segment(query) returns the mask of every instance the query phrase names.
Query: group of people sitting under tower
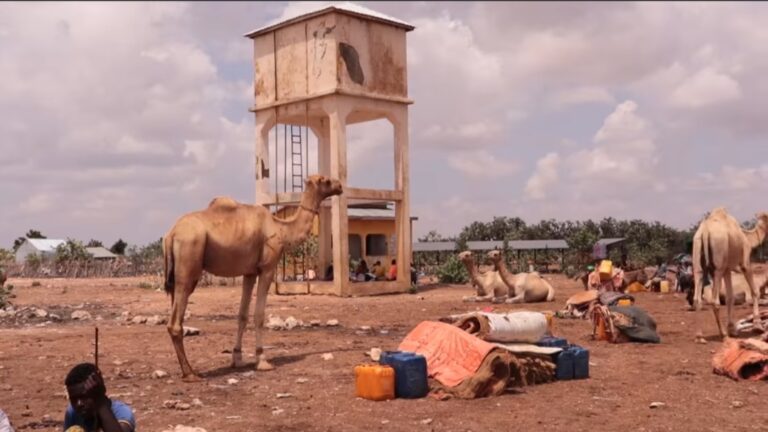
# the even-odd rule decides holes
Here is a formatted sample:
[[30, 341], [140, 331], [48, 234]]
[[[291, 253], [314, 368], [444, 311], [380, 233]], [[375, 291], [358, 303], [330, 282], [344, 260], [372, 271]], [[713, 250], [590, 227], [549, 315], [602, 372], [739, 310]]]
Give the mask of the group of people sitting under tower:
[[363, 282], [375, 280], [379, 281], [388, 280], [395, 280], [397, 276], [397, 267], [395, 258], [392, 260], [389, 269], [385, 269], [378, 259], [370, 270], [365, 259], [361, 259], [354, 271], [350, 275], [350, 280]]

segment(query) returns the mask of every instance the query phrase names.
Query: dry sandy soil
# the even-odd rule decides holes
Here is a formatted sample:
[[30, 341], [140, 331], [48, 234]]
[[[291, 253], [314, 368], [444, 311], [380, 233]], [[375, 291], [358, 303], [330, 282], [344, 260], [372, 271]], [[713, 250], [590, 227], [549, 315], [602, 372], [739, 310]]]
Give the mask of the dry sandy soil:
[[[42, 286], [31, 287], [33, 280], [10, 280], [18, 296], [13, 301], [17, 308], [35, 306], [60, 315], [63, 321], [44, 324], [49, 318], [33, 318], [25, 322], [0, 318], [0, 407], [8, 414], [17, 430], [60, 430], [66, 403], [63, 380], [68, 369], [77, 362], [92, 360], [94, 324], [100, 327], [100, 360], [111, 396], [129, 402], [135, 411], [140, 431], [161, 431], [175, 424], [198, 426], [211, 431], [354, 431], [358, 430], [421, 431], [555, 430], [581, 431], [735, 431], [768, 430], [765, 382], [737, 382], [711, 373], [710, 356], [719, 343], [714, 337], [707, 345], [693, 343], [697, 320], [708, 336], [717, 333], [711, 312], [687, 312], [684, 297], [673, 294], [637, 293], [637, 303], [658, 321], [661, 345], [613, 344], [591, 340], [591, 326], [587, 320], [557, 320], [556, 333], [591, 350], [591, 379], [530, 386], [519, 392], [486, 399], [437, 401], [432, 398], [375, 402], [354, 398], [353, 366], [367, 360], [364, 352], [373, 347], [394, 350], [408, 331], [422, 320], [429, 320], [482, 307], [459, 300], [472, 292], [467, 286], [428, 286], [417, 294], [345, 299], [321, 296], [269, 296], [267, 313], [306, 321], [339, 319], [339, 327], [318, 327], [266, 332], [267, 353], [277, 367], [275, 371], [251, 373], [227, 368], [235, 335], [239, 288], [230, 286], [199, 288], [191, 298], [189, 325], [201, 329], [201, 335], [184, 338], [192, 364], [207, 377], [203, 383], [181, 383], [178, 364], [165, 326], [127, 323], [117, 319], [125, 310], [134, 315], [166, 315], [170, 301], [164, 292], [139, 287], [141, 279], [42, 280]], [[496, 310], [553, 310], [562, 308], [567, 297], [581, 289], [581, 284], [553, 275], [558, 292], [555, 303], [531, 305], [501, 305]], [[164, 408], [163, 402], [174, 398], [190, 404], [195, 397], [204, 404], [185, 411]], [[88, 310], [96, 320], [72, 321], [68, 317], [76, 309]], [[244, 349], [253, 361], [253, 332], [247, 332]], [[152, 379], [152, 372], [158, 369], [171, 373], [168, 378]], [[658, 401], [667, 405], [652, 410], [648, 404]], [[748, 309], [737, 307], [737, 317], [748, 315]], [[333, 353], [333, 360], [322, 360], [322, 353]], [[292, 393], [292, 397], [278, 398], [277, 393]], [[370, 326], [372, 331], [361, 331], [360, 326]]]

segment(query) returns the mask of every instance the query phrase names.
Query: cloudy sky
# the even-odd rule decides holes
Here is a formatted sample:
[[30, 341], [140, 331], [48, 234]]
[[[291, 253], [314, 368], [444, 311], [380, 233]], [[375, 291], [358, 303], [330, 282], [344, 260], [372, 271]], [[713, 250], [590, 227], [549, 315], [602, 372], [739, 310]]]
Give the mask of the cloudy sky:
[[[741, 220], [768, 206], [768, 5], [760, 3], [499, 3], [367, 2], [363, 5], [412, 23], [417, 29], [408, 34], [409, 95], [416, 101], [411, 107], [412, 205], [417, 236], [433, 229], [451, 235], [473, 220], [489, 220], [494, 216], [519, 216], [528, 221], [612, 217], [657, 220], [678, 227], [687, 227], [712, 206], [724, 205]], [[182, 213], [203, 207], [217, 194], [251, 202], [254, 195], [254, 120], [247, 110], [252, 103], [252, 46], [242, 34], [270, 22], [326, 3], [5, 3], [0, 6], [0, 245], [6, 247], [31, 227], [51, 237], [98, 238], [109, 244], [120, 237], [135, 245], [158, 239]], [[387, 188], [393, 186], [391, 126], [380, 122], [350, 129], [350, 186]]]

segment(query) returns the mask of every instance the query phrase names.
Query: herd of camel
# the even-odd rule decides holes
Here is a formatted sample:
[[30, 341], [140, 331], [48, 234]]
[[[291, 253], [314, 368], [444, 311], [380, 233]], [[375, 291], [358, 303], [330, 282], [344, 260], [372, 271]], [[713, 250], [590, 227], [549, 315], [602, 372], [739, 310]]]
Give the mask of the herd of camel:
[[[201, 379], [191, 366], [186, 355], [183, 340], [183, 323], [188, 301], [204, 271], [220, 277], [243, 277], [243, 282], [235, 344], [232, 351], [232, 367], [243, 367], [242, 340], [247, 324], [251, 299], [257, 280], [256, 305], [254, 313], [256, 370], [274, 369], [263, 353], [263, 326], [267, 296], [280, 258], [286, 249], [302, 243], [309, 235], [322, 201], [343, 192], [340, 181], [319, 175], [314, 175], [307, 178], [298, 211], [287, 219], [277, 218], [265, 206], [244, 204], [227, 197], [214, 198], [205, 209], [182, 215], [163, 238], [165, 289], [171, 299], [171, 312], [168, 329], [185, 381], [196, 381]], [[714, 280], [714, 292], [720, 292], [721, 283], [725, 283], [728, 312], [728, 333], [733, 336], [736, 331], [732, 321], [733, 294], [731, 272], [740, 272], [745, 276], [752, 294], [754, 313], [758, 317], [758, 297], [749, 263], [751, 250], [763, 241], [768, 231], [768, 213], [757, 214], [757, 226], [752, 230], [742, 230], [737, 221], [722, 208], [717, 208], [702, 222], [695, 236], [693, 253], [695, 285], [694, 305], [696, 310], [701, 310], [703, 278], [705, 274]], [[490, 251], [487, 256], [495, 264], [495, 271], [480, 273], [476, 271], [470, 252], [461, 252], [459, 258], [469, 271], [478, 294], [469, 300], [486, 300], [522, 303], [553, 301], [555, 292], [553, 287], [536, 272], [513, 275], [506, 267], [500, 251]], [[725, 336], [719, 321], [719, 302], [715, 301], [713, 305], [721, 336]]]

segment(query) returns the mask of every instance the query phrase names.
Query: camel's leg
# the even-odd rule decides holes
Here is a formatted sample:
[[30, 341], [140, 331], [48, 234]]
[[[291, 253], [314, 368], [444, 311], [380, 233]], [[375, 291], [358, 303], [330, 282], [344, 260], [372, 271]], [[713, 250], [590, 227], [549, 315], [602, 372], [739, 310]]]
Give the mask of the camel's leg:
[[511, 298], [508, 298], [505, 303], [513, 304], [520, 303], [524, 303], [525, 301], [525, 292], [522, 292], [522, 293]]
[[257, 370], [265, 371], [275, 369], [267, 360], [263, 352], [263, 328], [265, 313], [266, 302], [269, 288], [273, 280], [274, 273], [274, 269], [262, 271], [258, 279], [256, 299], [256, 306], [254, 314], [255, 334], [255, 350], [257, 365]]
[[242, 356], [242, 339], [247, 325], [249, 309], [254, 286], [256, 279], [256, 275], [247, 275], [243, 277], [242, 293], [238, 318], [238, 327], [235, 345], [232, 352], [232, 367], [239, 367], [243, 365]]
[[[730, 337], [735, 337], [738, 333], [736, 329], [735, 325], [732, 320], [732, 311], [734, 303], [734, 295], [732, 283], [732, 273], [729, 271], [725, 273], [724, 278], [726, 293], [727, 322], [727, 332]], [[717, 301], [719, 304], [719, 294], [717, 297]]]
[[187, 358], [183, 343], [183, 325], [184, 317], [188, 302], [188, 298], [194, 289], [198, 280], [183, 279], [178, 277], [180, 272], [176, 273], [177, 278], [175, 283], [171, 317], [167, 326], [168, 331], [172, 340], [182, 372], [182, 380], [189, 382], [194, 381], [198, 381], [200, 378], [192, 368]]
[[[750, 291], [752, 295], [753, 309], [753, 317], [759, 317], [759, 301], [761, 296], [756, 287], [754, 281], [753, 273], [750, 265], [741, 265], [742, 272], [748, 284]], [[760, 319], [754, 319], [754, 325], [757, 330], [763, 331], [765, 330]], [[749, 263], [748, 256], [747, 257], [747, 263]]]
[[721, 286], [724, 275], [722, 271], [716, 269], [713, 280], [712, 298], [711, 303], [712, 307], [719, 333], [722, 338], [725, 338], [726, 335], [722, 327], [720, 320], [719, 309], [720, 309], [719, 294], [721, 291]]

